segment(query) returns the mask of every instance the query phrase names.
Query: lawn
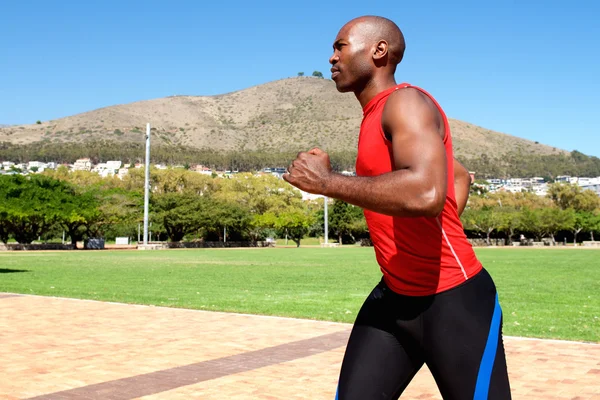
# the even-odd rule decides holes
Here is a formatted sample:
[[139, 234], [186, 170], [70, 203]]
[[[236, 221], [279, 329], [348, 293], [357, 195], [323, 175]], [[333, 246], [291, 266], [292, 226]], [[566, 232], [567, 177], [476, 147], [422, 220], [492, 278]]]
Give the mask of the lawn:
[[[381, 277], [375, 262], [372, 248], [344, 247], [338, 248], [213, 249], [190, 250], [134, 251], [0, 252], [0, 292], [24, 293], [188, 308], [286, 316], [347, 322], [352, 322], [365, 297]], [[600, 251], [580, 249], [507, 249], [478, 249], [477, 254], [496, 282], [504, 315], [504, 333], [512, 335], [600, 342]]]

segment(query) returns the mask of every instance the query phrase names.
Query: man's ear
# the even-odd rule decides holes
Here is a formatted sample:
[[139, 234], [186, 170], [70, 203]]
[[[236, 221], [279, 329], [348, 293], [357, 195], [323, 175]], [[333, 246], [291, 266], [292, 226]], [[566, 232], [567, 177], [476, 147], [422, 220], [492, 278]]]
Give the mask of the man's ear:
[[375, 48], [375, 50], [373, 54], [373, 59], [376, 60], [381, 60], [385, 58], [388, 54], [388, 45], [387, 41], [384, 40], [380, 40], [377, 44]]

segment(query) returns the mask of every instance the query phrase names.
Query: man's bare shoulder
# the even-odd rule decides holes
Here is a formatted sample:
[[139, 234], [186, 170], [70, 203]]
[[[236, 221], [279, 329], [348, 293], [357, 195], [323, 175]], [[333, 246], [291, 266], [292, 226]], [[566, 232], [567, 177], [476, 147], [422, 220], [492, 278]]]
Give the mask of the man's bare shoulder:
[[400, 124], [420, 121], [427, 124], [432, 123], [439, 127], [443, 127], [443, 123], [440, 112], [434, 102], [423, 92], [413, 87], [407, 87], [396, 90], [390, 94], [383, 111], [382, 120], [382, 125], [387, 134], [393, 126], [402, 125]]
[[384, 113], [386, 109], [396, 111], [399, 109], [406, 109], [411, 107], [420, 108], [427, 108], [437, 112], [437, 108], [433, 101], [423, 92], [416, 88], [408, 86], [410, 87], [400, 88], [392, 92], [389, 97], [384, 108]]

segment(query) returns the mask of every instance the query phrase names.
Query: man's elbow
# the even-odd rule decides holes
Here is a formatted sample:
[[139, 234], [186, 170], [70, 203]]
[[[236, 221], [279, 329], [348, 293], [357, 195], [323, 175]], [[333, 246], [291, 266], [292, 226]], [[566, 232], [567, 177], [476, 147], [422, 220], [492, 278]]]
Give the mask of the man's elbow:
[[435, 217], [439, 216], [442, 212], [445, 205], [446, 197], [446, 191], [441, 189], [432, 188], [432, 189], [423, 194], [420, 202], [419, 212], [418, 212], [421, 216], [428, 217]]
[[460, 183], [466, 186], [470, 186], [471, 184], [471, 176], [469, 172], [465, 169], [460, 175], [459, 179]]

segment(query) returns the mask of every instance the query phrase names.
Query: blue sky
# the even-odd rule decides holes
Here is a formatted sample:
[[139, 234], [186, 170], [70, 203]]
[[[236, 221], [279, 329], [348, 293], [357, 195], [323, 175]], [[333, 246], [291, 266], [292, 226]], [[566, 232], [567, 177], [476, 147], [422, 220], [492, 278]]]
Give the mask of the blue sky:
[[365, 14], [385, 16], [395, 21], [404, 32], [407, 43], [405, 58], [396, 74], [398, 83], [406, 81], [424, 88], [435, 96], [449, 116], [488, 128], [569, 150], [576, 149], [590, 155], [600, 156], [600, 77], [600, 23], [600, 3], [589, 1], [495, 1], [493, 6], [481, 1], [349, 1], [339, 2], [293, 1], [110, 1], [7, 1], [0, 4], [0, 124], [20, 124], [63, 117], [106, 106], [178, 94], [197, 95], [221, 94], [296, 75], [300, 70], [309, 75], [316, 69], [329, 77], [328, 59], [331, 54], [331, 45], [340, 27], [350, 19]]

